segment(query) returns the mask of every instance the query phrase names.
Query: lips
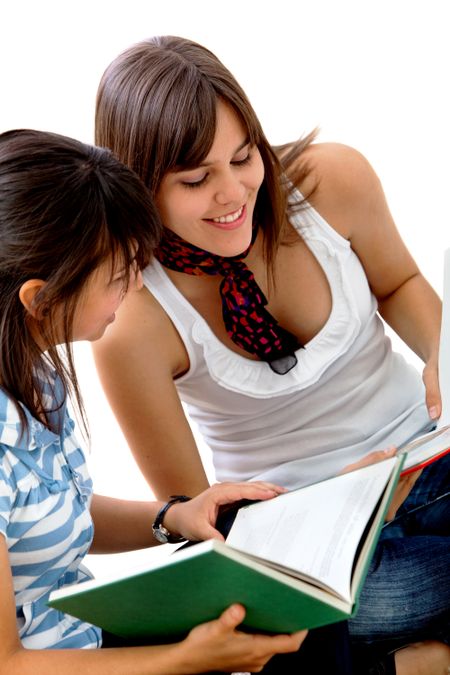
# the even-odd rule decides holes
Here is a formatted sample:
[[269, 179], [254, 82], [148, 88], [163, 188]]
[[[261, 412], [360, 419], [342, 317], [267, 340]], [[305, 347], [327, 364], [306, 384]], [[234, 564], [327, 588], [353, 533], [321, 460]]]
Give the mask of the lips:
[[246, 218], [247, 212], [246, 205], [244, 205], [235, 211], [225, 215], [214, 218], [204, 220], [210, 224], [211, 224], [220, 229], [224, 229], [229, 230], [234, 229], [240, 227]]
[[229, 214], [225, 216], [219, 216], [221, 217], [210, 219], [216, 222], [221, 224], [230, 223], [231, 223], [237, 220], [241, 215], [244, 207], [242, 205], [242, 207], [233, 213]]

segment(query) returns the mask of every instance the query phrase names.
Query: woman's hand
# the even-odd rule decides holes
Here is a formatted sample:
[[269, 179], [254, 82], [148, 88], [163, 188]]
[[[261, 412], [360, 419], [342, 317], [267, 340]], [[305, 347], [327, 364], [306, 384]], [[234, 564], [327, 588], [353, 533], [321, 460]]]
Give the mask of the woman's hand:
[[235, 604], [225, 610], [218, 619], [195, 627], [183, 642], [177, 645], [181, 650], [182, 662], [187, 672], [194, 673], [207, 672], [213, 670], [229, 672], [237, 671], [260, 672], [269, 659], [275, 654], [293, 652], [297, 651], [306, 636], [307, 631], [298, 632], [291, 635], [277, 635], [271, 636], [246, 633], [236, 630], [245, 617], [245, 608], [241, 605]]
[[436, 420], [440, 417], [442, 411], [442, 407], [438, 373], [438, 365], [436, 360], [430, 360], [425, 365], [422, 376], [426, 392], [426, 403], [429, 415], [431, 419]]
[[[419, 470], [400, 477], [400, 478], [393, 496], [390, 503], [386, 516], [386, 521], [390, 521], [394, 519], [398, 510], [410, 493], [416, 481], [421, 474], [421, 470]], [[394, 456], [398, 450], [394, 447], [379, 451], [374, 451], [365, 456], [360, 460], [345, 467], [340, 473], [346, 473], [378, 462]]]
[[386, 449], [373, 451], [366, 455], [361, 459], [353, 463], [348, 465], [342, 469], [339, 473], [342, 474], [350, 472], [355, 470], [384, 460], [396, 456], [397, 448], [393, 446]]
[[172, 534], [179, 534], [192, 541], [204, 540], [213, 538], [223, 541], [225, 537], [214, 527], [217, 518], [220, 506], [243, 500], [262, 500], [269, 499], [287, 491], [283, 488], [267, 482], [256, 481], [254, 482], [228, 483], [221, 483], [212, 486], [188, 502], [174, 504], [167, 512], [164, 521], [164, 525]]

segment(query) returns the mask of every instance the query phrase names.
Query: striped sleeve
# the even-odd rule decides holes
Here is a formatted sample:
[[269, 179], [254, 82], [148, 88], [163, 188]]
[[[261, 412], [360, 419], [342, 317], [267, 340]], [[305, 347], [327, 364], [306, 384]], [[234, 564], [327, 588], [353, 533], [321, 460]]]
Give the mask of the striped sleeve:
[[10, 473], [4, 465], [3, 458], [0, 453], [0, 533], [6, 537], [7, 528], [9, 524], [12, 506], [14, 498], [14, 492], [10, 480]]

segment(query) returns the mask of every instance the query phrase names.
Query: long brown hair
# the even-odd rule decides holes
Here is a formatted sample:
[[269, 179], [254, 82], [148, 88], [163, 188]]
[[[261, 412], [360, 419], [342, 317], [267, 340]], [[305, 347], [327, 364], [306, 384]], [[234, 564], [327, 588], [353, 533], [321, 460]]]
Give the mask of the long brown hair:
[[[265, 137], [259, 121], [246, 95], [234, 77], [211, 51], [197, 43], [181, 37], [163, 36], [141, 41], [121, 53], [108, 67], [102, 77], [97, 94], [95, 125], [95, 138], [98, 145], [109, 147], [120, 159], [137, 173], [156, 197], [162, 179], [168, 171], [197, 167], [205, 158], [213, 145], [216, 128], [216, 110], [219, 99], [233, 108], [247, 130], [250, 142], [259, 148], [265, 168], [265, 177], [258, 194], [255, 209], [255, 218], [264, 233], [264, 254], [270, 268], [285, 223], [288, 210], [288, 196], [292, 186], [283, 177], [283, 171], [276, 153]], [[289, 163], [293, 162], [313, 139], [313, 133], [291, 148]], [[298, 170], [295, 178], [298, 182], [308, 170]]]
[[[36, 418], [42, 418], [50, 426], [50, 410], [44, 406], [44, 392], [50, 386], [54, 395], [54, 369], [59, 376], [65, 394], [73, 393], [86, 428], [86, 423], [71, 350], [72, 330], [75, 310], [91, 275], [101, 263], [111, 260], [112, 271], [116, 260], [127, 272], [133, 263], [141, 267], [147, 265], [159, 240], [162, 227], [150, 194], [138, 177], [114, 157], [109, 150], [93, 147], [60, 135], [32, 130], [15, 130], [0, 134], [0, 386], [14, 402], [19, 413], [24, 431], [28, 427], [22, 404]], [[47, 319], [39, 324], [42, 338], [49, 347], [44, 355], [29, 327], [28, 313], [18, 297], [21, 286], [29, 279], [43, 279], [46, 283], [36, 297], [36, 306]], [[60, 315], [63, 314], [63, 338], [65, 348], [62, 355], [56, 345], [61, 335]]]

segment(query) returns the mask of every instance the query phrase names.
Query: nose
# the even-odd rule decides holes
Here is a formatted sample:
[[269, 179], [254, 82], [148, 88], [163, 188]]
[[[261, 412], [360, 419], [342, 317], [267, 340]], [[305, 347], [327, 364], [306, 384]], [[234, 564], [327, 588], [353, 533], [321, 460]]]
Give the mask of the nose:
[[239, 178], [232, 169], [225, 174], [222, 174], [218, 182], [218, 186], [216, 192], [216, 201], [222, 205], [233, 204], [240, 205], [245, 199], [246, 190]]

